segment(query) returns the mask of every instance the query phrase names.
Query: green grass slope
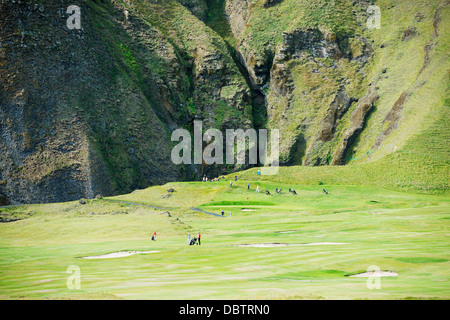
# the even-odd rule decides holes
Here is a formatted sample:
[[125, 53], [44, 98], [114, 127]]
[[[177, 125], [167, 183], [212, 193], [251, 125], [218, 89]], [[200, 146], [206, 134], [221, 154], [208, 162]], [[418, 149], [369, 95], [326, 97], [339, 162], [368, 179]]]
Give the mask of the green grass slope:
[[[26, 219], [0, 224], [0, 298], [5, 299], [18, 298], [37, 299], [259, 299], [449, 299], [449, 256], [446, 249], [449, 245], [447, 235], [449, 204], [447, 196], [396, 192], [373, 186], [287, 184], [270, 179], [244, 181], [242, 176], [230, 188], [228, 179], [217, 182], [172, 183], [140, 190], [128, 195], [87, 201], [85, 205], [75, 202], [27, 206], [1, 209], [2, 217]], [[374, 265], [385, 271], [395, 271], [398, 277], [380, 277], [380, 289], [369, 289], [366, 278], [353, 278], [348, 275], [364, 272]], [[151, 253], [105, 259], [81, 259], [86, 256], [106, 254], [120, 251], [151, 251]], [[81, 289], [69, 289], [67, 282], [71, 273], [66, 273], [70, 265], [80, 268]], [[202, 245], [188, 247], [186, 235], [196, 236], [200, 231], [202, 235]], [[224, 209], [225, 217], [218, 217], [190, 210], [191, 205], [208, 212], [219, 213]], [[263, 191], [268, 188], [272, 194], [255, 193], [256, 184]], [[287, 191], [289, 187], [297, 191], [296, 197]], [[149, 240], [155, 230], [158, 241]], [[274, 188], [283, 188], [282, 194], [276, 194]], [[158, 210], [147, 205], [171, 208]], [[169, 197], [167, 188], [175, 189]], [[263, 244], [263, 247], [241, 246]], [[322, 187], [329, 191], [327, 196], [322, 191]], [[251, 190], [245, 186], [249, 181]]]
[[[262, 0], [242, 1], [230, 0], [228, 9], [238, 48], [246, 60], [248, 69], [266, 68], [272, 77], [267, 80], [268, 121], [266, 127], [281, 130], [281, 151], [282, 161], [292, 164], [328, 164], [351, 126], [350, 119], [357, 103], [353, 102], [345, 113], [337, 121], [332, 139], [324, 141], [317, 137], [328, 114], [330, 106], [339, 92], [356, 100], [361, 99], [371, 85], [379, 96], [371, 111], [365, 116], [363, 128], [346, 152], [343, 163], [350, 164], [374, 161], [387, 157], [379, 166], [380, 170], [388, 164], [407, 163], [410, 169], [417, 168], [418, 172], [440, 171], [436, 176], [448, 174], [442, 167], [448, 167], [448, 74], [449, 66], [448, 51], [449, 39], [447, 34], [450, 8], [448, 1], [405, 1], [401, 0], [357, 1], [297, 1], [285, 0], [269, 8], [264, 8]], [[305, 57], [293, 59], [286, 63], [281, 83], [288, 83], [293, 89], [292, 94], [278, 93], [279, 87], [273, 78], [275, 69], [269, 65], [284, 44], [282, 34], [290, 34], [296, 30], [318, 29], [325, 34], [334, 34], [342, 51], [347, 53], [347, 57], [334, 60], [318, 58], [307, 52]], [[366, 10], [370, 4], [378, 5], [381, 15], [381, 29], [369, 29], [366, 24], [368, 16]], [[238, 15], [232, 5], [241, 7], [243, 13]], [[404, 153], [397, 157], [392, 154], [399, 151]], [[417, 188], [426, 188], [425, 181]], [[246, 23], [240, 26], [240, 19], [244, 19]]]

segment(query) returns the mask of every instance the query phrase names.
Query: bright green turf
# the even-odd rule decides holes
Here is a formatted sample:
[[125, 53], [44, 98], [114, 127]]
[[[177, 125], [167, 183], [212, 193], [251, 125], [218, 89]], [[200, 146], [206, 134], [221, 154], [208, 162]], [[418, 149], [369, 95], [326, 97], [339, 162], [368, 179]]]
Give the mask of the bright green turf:
[[[171, 183], [108, 199], [88, 200], [86, 206], [75, 202], [29, 206], [1, 209], [1, 214], [18, 217], [31, 216], [24, 220], [0, 224], [0, 298], [118, 299], [348, 299], [449, 298], [449, 248], [448, 230], [450, 214], [448, 197], [444, 195], [427, 195], [392, 191], [372, 186], [340, 185], [277, 185], [268, 179], [259, 181], [261, 191], [268, 187], [273, 195], [255, 194], [256, 182], [251, 182], [251, 191], [246, 190], [246, 181], [237, 181], [230, 190], [229, 181], [209, 182]], [[365, 278], [350, 278], [345, 275], [366, 271], [370, 265], [379, 266], [381, 270], [392, 270], [400, 275], [395, 278], [381, 278], [381, 289], [368, 289]], [[123, 250], [157, 250], [161, 252], [113, 259], [87, 260], [77, 257], [102, 254]], [[265, 243], [282, 243], [297, 244], [318, 242], [348, 243], [344, 245], [292, 246], [269, 248], [238, 247], [234, 244]], [[67, 267], [77, 265], [81, 271], [81, 290], [67, 289]], [[165, 211], [111, 201], [111, 199], [170, 207], [170, 218]], [[202, 246], [187, 246], [186, 234], [196, 235], [200, 231], [202, 235]], [[191, 205], [215, 213], [225, 210], [225, 218], [193, 212]], [[172, 196], [163, 199], [168, 187], [176, 188]], [[156, 243], [149, 240], [154, 230], [158, 232]], [[299, 195], [294, 196], [286, 190], [293, 187]], [[276, 187], [284, 189], [281, 195], [274, 192]], [[329, 191], [328, 195], [322, 194], [322, 187]], [[241, 211], [242, 207], [257, 211]]]

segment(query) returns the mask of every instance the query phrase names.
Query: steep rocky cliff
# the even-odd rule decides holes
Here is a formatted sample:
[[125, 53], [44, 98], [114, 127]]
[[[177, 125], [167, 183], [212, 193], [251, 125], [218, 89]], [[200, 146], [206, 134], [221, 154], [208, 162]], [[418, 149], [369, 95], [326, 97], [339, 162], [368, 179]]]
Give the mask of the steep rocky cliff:
[[[1, 27], [0, 34], [2, 51], [0, 69], [2, 87], [0, 93], [1, 168], [0, 193], [11, 203], [60, 201], [126, 192], [153, 184], [192, 178], [199, 174], [198, 169], [187, 166], [174, 166], [170, 157], [173, 144], [169, 137], [175, 128], [190, 126], [194, 118], [204, 119], [209, 125], [222, 127], [232, 123], [239, 127], [251, 127], [251, 112], [246, 84], [218, 36], [202, 38], [207, 31], [203, 23], [184, 7], [174, 1], [161, 4], [139, 1], [130, 4], [119, 1], [109, 2], [81, 2], [81, 29], [69, 29], [67, 25], [69, 1], [3, 1], [0, 5]], [[192, 31], [183, 33], [171, 28], [181, 15]], [[166, 10], [166, 14], [158, 20], [153, 16], [145, 14], [146, 10], [157, 12]]]
[[[445, 87], [431, 85], [422, 73], [430, 61], [430, 49], [434, 52], [435, 67], [446, 60], [439, 48], [444, 48], [449, 39], [435, 30], [444, 28], [442, 15], [448, 15], [449, 8], [448, 1], [432, 1], [427, 3], [418, 1], [296, 1], [292, 0], [274, 1], [226, 0], [226, 12], [233, 32], [237, 40], [237, 51], [250, 76], [251, 85], [264, 91], [267, 98], [267, 127], [281, 129], [281, 163], [289, 165], [295, 164], [310, 165], [342, 165], [358, 159], [367, 160], [384, 156], [398, 150], [408, 139], [426, 128], [400, 126], [405, 102], [412, 92], [418, 88], [419, 77], [428, 90], [435, 92], [434, 102], [428, 101], [422, 111], [434, 119], [433, 105], [438, 105], [437, 109], [444, 110]], [[384, 142], [389, 135], [398, 142], [380, 149], [381, 138]], [[441, 78], [445, 73], [445, 69], [437, 72]], [[379, 26], [374, 25], [374, 19], [379, 19]], [[413, 122], [411, 113], [409, 124]]]
[[[1, 0], [0, 8], [0, 204], [61, 201], [127, 192], [166, 181], [196, 179], [204, 172], [217, 174], [243, 167], [229, 166], [174, 165], [170, 158], [172, 147], [171, 132], [179, 127], [191, 130], [194, 119], [204, 120], [204, 128], [263, 128], [280, 130], [280, 163], [287, 165], [349, 165], [360, 162], [387, 161], [395, 154], [418, 166], [432, 164], [426, 146], [433, 146], [432, 154], [448, 165], [448, 149], [439, 144], [425, 143], [425, 136], [445, 141], [448, 130], [446, 88], [448, 65], [448, 36], [445, 32], [448, 23], [449, 1], [359, 0], [311, 1], [289, 0], [135, 0], [79, 1], [81, 28], [69, 28], [68, 20], [74, 12], [66, 12], [72, 1]], [[382, 14], [380, 28], [370, 27], [371, 5], [376, 5]]]
[[[82, 29], [69, 30], [65, 22], [69, 16], [65, 11], [71, 2], [49, 1], [42, 3], [26, 1], [4, 1], [1, 5], [1, 35], [3, 51], [1, 73], [2, 85], [0, 109], [1, 123], [1, 191], [13, 202], [37, 202], [71, 200], [83, 197], [92, 197], [99, 193], [110, 194], [182, 177], [178, 168], [170, 167], [168, 126], [173, 122], [165, 107], [169, 100], [165, 91], [172, 84], [176, 85], [176, 79], [166, 85], [150, 64], [140, 60], [139, 66], [132, 53], [133, 39], [127, 35], [127, 24], [133, 25], [133, 16], [126, 21], [123, 12], [111, 5], [104, 7], [86, 2], [82, 8]], [[143, 26], [136, 23], [134, 32], [140, 32], [144, 38], [158, 37], [151, 29], [138, 30]], [[152, 48], [140, 41], [144, 53], [157, 55]], [[177, 59], [173, 52], [171, 57], [165, 54], [164, 59]], [[178, 75], [180, 70], [174, 70], [171, 74]]]

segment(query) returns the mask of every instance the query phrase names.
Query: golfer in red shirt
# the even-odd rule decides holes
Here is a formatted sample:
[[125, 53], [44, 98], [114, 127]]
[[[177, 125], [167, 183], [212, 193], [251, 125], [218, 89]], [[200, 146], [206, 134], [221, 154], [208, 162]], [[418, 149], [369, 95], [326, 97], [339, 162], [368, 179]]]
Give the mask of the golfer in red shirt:
[[198, 238], [198, 245], [201, 245], [201, 235], [199, 231]]

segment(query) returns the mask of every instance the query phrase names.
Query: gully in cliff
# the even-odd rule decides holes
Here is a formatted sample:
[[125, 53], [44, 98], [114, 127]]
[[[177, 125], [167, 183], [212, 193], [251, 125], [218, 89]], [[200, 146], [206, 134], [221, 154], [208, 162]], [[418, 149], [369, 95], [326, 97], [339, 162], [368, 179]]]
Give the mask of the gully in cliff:
[[[270, 158], [267, 155], [268, 133], [266, 129], [259, 129], [258, 135], [256, 129], [248, 129], [245, 131], [242, 129], [226, 129], [225, 148], [226, 154], [225, 158], [226, 164], [235, 164], [235, 148], [237, 151], [237, 164], [245, 164], [245, 152], [246, 140], [248, 140], [249, 164], [258, 164], [258, 155], [259, 157], [259, 162], [267, 167], [261, 168], [261, 175], [274, 175], [278, 173], [279, 159], [279, 129], [270, 130], [271, 146]], [[184, 129], [176, 129], [172, 134], [171, 140], [180, 142], [172, 150], [171, 157], [173, 164], [200, 164], [204, 163], [208, 165], [213, 164], [223, 164], [224, 160], [224, 141], [222, 131], [213, 128], [206, 130], [202, 135], [202, 121], [194, 120], [193, 147], [191, 136], [188, 130]], [[203, 149], [203, 142], [210, 143]]]

